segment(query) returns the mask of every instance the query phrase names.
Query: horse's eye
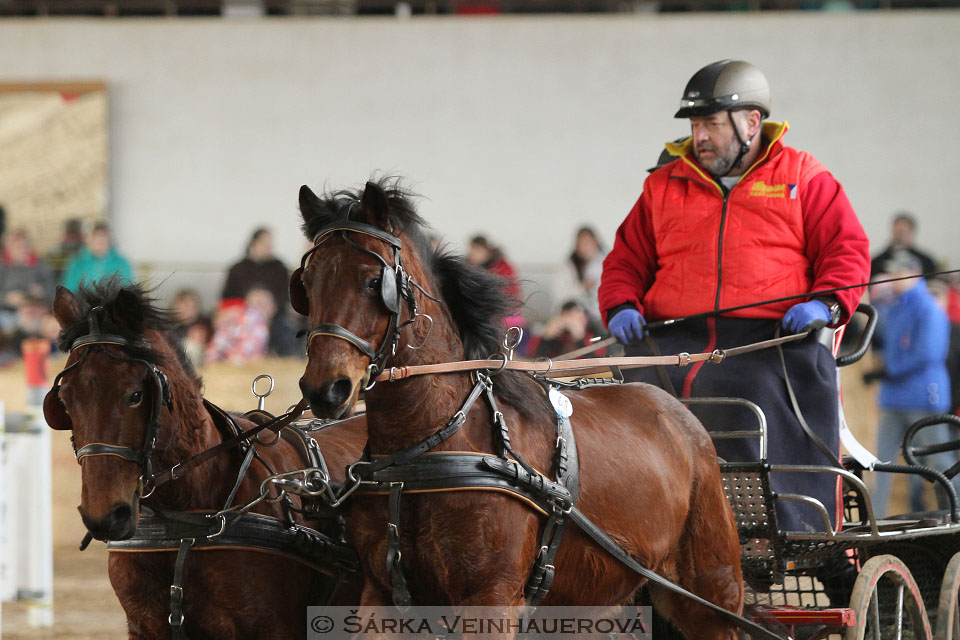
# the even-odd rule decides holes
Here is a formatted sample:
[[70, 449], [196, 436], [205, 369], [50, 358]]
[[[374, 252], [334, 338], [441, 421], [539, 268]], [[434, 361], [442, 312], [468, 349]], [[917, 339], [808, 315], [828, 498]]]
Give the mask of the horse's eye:
[[369, 280], [368, 279], [366, 286], [367, 290], [372, 292], [379, 293], [381, 286], [381, 280], [378, 276]]
[[130, 395], [127, 399], [127, 404], [132, 407], [138, 405], [142, 401], [143, 395], [143, 391], [136, 391]]

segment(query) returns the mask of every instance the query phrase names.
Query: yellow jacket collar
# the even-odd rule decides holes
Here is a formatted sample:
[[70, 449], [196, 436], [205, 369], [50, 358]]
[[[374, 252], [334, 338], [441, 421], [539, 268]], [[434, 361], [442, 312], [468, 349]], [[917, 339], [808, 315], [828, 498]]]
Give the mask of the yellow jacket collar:
[[[761, 126], [761, 132], [762, 136], [770, 141], [765, 150], [758, 159], [758, 162], [766, 158], [773, 145], [780, 140], [789, 128], [788, 122], [764, 121]], [[672, 142], [665, 143], [665, 147], [670, 154], [674, 156], [681, 157], [692, 154], [693, 145], [692, 136], [678, 143]]]

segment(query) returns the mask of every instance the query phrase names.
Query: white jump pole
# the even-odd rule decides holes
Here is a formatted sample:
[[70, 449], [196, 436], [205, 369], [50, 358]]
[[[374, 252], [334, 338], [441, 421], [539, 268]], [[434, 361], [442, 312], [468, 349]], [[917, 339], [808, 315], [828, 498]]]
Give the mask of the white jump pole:
[[4, 402], [0, 398], [0, 638], [2, 638], [2, 603], [11, 599], [7, 550], [8, 523], [6, 494], [7, 490], [7, 479], [5, 474], [7, 453], [6, 444], [5, 419], [5, 409]]
[[45, 422], [42, 411], [43, 400], [47, 390], [50, 346], [48, 340], [24, 340], [23, 350], [27, 387], [27, 418], [23, 434], [15, 434], [23, 439], [20, 459], [23, 463], [18, 478], [20, 485], [16, 490], [20, 500], [19, 524], [14, 534], [18, 539], [20, 567], [18, 585], [18, 598], [27, 602], [27, 624], [33, 627], [53, 626], [54, 619], [53, 600], [52, 487], [51, 446], [50, 431]]

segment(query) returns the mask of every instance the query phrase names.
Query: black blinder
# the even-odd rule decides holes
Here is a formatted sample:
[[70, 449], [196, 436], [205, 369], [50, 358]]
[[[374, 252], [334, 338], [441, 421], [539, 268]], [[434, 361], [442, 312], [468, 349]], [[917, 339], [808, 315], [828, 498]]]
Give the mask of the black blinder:
[[381, 274], [381, 295], [383, 303], [390, 312], [396, 314], [400, 312], [401, 305], [395, 270], [385, 265]]
[[46, 393], [43, 404], [43, 409], [44, 417], [49, 427], [55, 430], [72, 430], [72, 422], [63, 405], [59, 397], [58, 388], [55, 387]]
[[289, 289], [290, 299], [292, 308], [299, 314], [305, 316], [309, 315], [309, 306], [306, 291], [302, 279], [303, 268], [302, 267], [295, 270], [292, 275], [290, 280]]

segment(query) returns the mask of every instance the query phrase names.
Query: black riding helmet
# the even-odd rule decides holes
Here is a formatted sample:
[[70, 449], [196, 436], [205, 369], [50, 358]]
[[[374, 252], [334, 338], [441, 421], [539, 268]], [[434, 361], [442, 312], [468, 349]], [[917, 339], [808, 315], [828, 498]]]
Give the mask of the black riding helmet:
[[675, 114], [675, 118], [705, 117], [726, 110], [740, 146], [739, 153], [727, 174], [735, 167], [741, 166], [742, 160], [749, 151], [753, 137], [744, 141], [730, 111], [737, 109], [756, 108], [765, 119], [770, 116], [770, 89], [764, 74], [756, 67], [748, 62], [726, 59], [709, 64], [695, 73], [686, 85], [680, 108]]
[[675, 114], [675, 118], [686, 118], [711, 115], [720, 111], [737, 108], [752, 107], [758, 109], [764, 118], [769, 117], [771, 100], [769, 85], [763, 73], [756, 67], [748, 62], [728, 59], [709, 64], [695, 73], [686, 85], [680, 108]]

